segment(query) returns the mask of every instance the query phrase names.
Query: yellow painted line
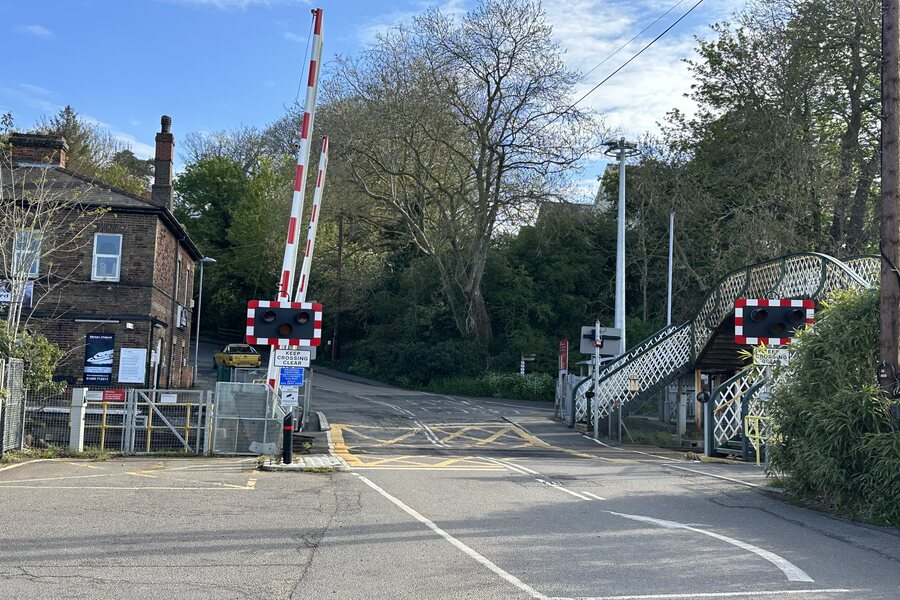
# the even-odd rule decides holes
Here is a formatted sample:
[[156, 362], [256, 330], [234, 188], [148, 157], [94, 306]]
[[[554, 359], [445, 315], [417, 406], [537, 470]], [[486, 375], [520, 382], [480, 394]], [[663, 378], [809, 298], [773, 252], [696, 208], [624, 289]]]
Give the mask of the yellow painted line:
[[362, 465], [362, 461], [351, 453], [346, 445], [343, 436], [343, 428], [339, 425], [333, 425], [331, 429], [331, 435], [334, 455], [344, 460], [350, 466], [358, 466]]
[[454, 458], [450, 458], [440, 462], [431, 466], [437, 467], [450, 466], [465, 461], [469, 461], [475, 464], [472, 466], [492, 466], [490, 463], [483, 461], [478, 460], [471, 457], [458, 457]]
[[11, 470], [25, 466], [31, 464], [41, 462], [46, 462], [51, 459], [34, 459], [2, 467], [0, 467], [0, 472]]
[[476, 445], [480, 446], [492, 443], [501, 437], [513, 431], [513, 427], [508, 427], [504, 429], [499, 431], [477, 443]]
[[[446, 437], [441, 439], [440, 441], [446, 443], [458, 437], [462, 436], [466, 433], [475, 428], [471, 426], [465, 426], [460, 428], [454, 433]], [[437, 428], [433, 427], [432, 429], [437, 432], [441, 432], [445, 433], [451, 428], [447, 427], [443, 427]]]
[[382, 444], [386, 446], [387, 445], [392, 445], [398, 442], [413, 436], [418, 433], [418, 429], [414, 429], [402, 435], [390, 440], [383, 441]]
[[85, 463], [71, 462], [66, 462], [65, 464], [76, 467], [83, 468], [97, 469], [102, 470], [102, 467], [95, 465]]
[[7, 484], [20, 483], [30, 483], [44, 481], [57, 481], [75, 479], [109, 477], [114, 474], [109, 473], [104, 474], [73, 476], [65, 476], [42, 478], [34, 478], [18, 480], [14, 480], [7, 482], [0, 482], [0, 486], [7, 486]]
[[125, 474], [141, 477], [154, 478], [158, 478], [158, 476], [142, 472], [128, 472]]
[[391, 457], [367, 461], [362, 464], [369, 466], [379, 465], [391, 462], [398, 462], [409, 461], [418, 457], [414, 455], [405, 455], [403, 456]]
[[245, 487], [249, 489], [255, 489], [255, 484], [256, 486], [257, 479], [253, 478], [249, 479]]

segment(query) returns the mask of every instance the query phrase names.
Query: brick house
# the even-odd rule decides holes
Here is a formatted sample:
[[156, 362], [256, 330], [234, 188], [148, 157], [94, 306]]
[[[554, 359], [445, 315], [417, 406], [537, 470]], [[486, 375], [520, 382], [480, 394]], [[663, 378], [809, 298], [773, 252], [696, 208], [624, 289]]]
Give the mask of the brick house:
[[33, 303], [22, 315], [29, 330], [40, 332], [68, 353], [57, 377], [79, 385], [124, 387], [152, 387], [154, 377], [159, 388], [183, 388], [192, 386], [191, 348], [193, 285], [196, 262], [203, 257], [173, 214], [173, 171], [174, 137], [170, 131], [171, 119], [163, 115], [156, 142], [154, 183], [148, 198], [84, 178], [66, 169], [67, 144], [63, 138], [28, 134], [11, 134], [13, 178], [18, 174], [25, 187], [40, 185], [73, 199], [80, 209], [72, 213], [72, 230], [82, 232], [76, 241], [42, 256], [33, 269]]

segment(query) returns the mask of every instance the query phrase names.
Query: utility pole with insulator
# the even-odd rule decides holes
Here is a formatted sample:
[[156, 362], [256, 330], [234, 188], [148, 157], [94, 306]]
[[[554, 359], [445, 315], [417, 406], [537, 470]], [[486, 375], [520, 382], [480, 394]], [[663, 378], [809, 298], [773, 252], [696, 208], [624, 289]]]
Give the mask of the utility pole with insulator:
[[879, 384], [884, 392], [893, 395], [900, 356], [900, 272], [897, 267], [900, 263], [900, 0], [882, 0], [882, 110], [883, 120], [881, 130], [881, 213], [880, 238], [881, 268], [880, 313], [880, 351]]

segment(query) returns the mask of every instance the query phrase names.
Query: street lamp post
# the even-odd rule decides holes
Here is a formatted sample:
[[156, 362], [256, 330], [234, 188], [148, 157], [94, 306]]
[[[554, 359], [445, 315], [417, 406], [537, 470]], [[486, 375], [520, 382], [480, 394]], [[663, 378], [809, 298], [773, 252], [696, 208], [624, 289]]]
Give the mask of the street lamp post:
[[624, 352], [626, 347], [625, 328], [625, 162], [626, 158], [640, 154], [634, 142], [627, 142], [623, 137], [606, 143], [607, 149], [604, 153], [608, 156], [617, 157], [619, 164], [618, 208], [617, 221], [617, 240], [615, 290], [615, 306], [614, 327], [621, 331], [622, 351]]
[[196, 315], [195, 357], [194, 362], [194, 367], [192, 385], [196, 385], [199, 357], [199, 341], [200, 319], [202, 303], [203, 280], [204, 266], [207, 264], [214, 264], [218, 261], [210, 257], [204, 257], [199, 261], [200, 267], [200, 275], [198, 299]]

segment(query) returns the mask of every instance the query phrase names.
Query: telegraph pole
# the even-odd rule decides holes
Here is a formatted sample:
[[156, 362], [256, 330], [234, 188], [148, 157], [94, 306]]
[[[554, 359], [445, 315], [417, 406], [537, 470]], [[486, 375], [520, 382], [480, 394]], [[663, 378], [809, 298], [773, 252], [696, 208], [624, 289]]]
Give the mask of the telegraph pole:
[[885, 392], [891, 393], [900, 360], [900, 283], [900, 192], [900, 0], [882, 0], [882, 110], [883, 120], [881, 130], [881, 220], [880, 229], [881, 273], [880, 308], [880, 353], [879, 384]]

